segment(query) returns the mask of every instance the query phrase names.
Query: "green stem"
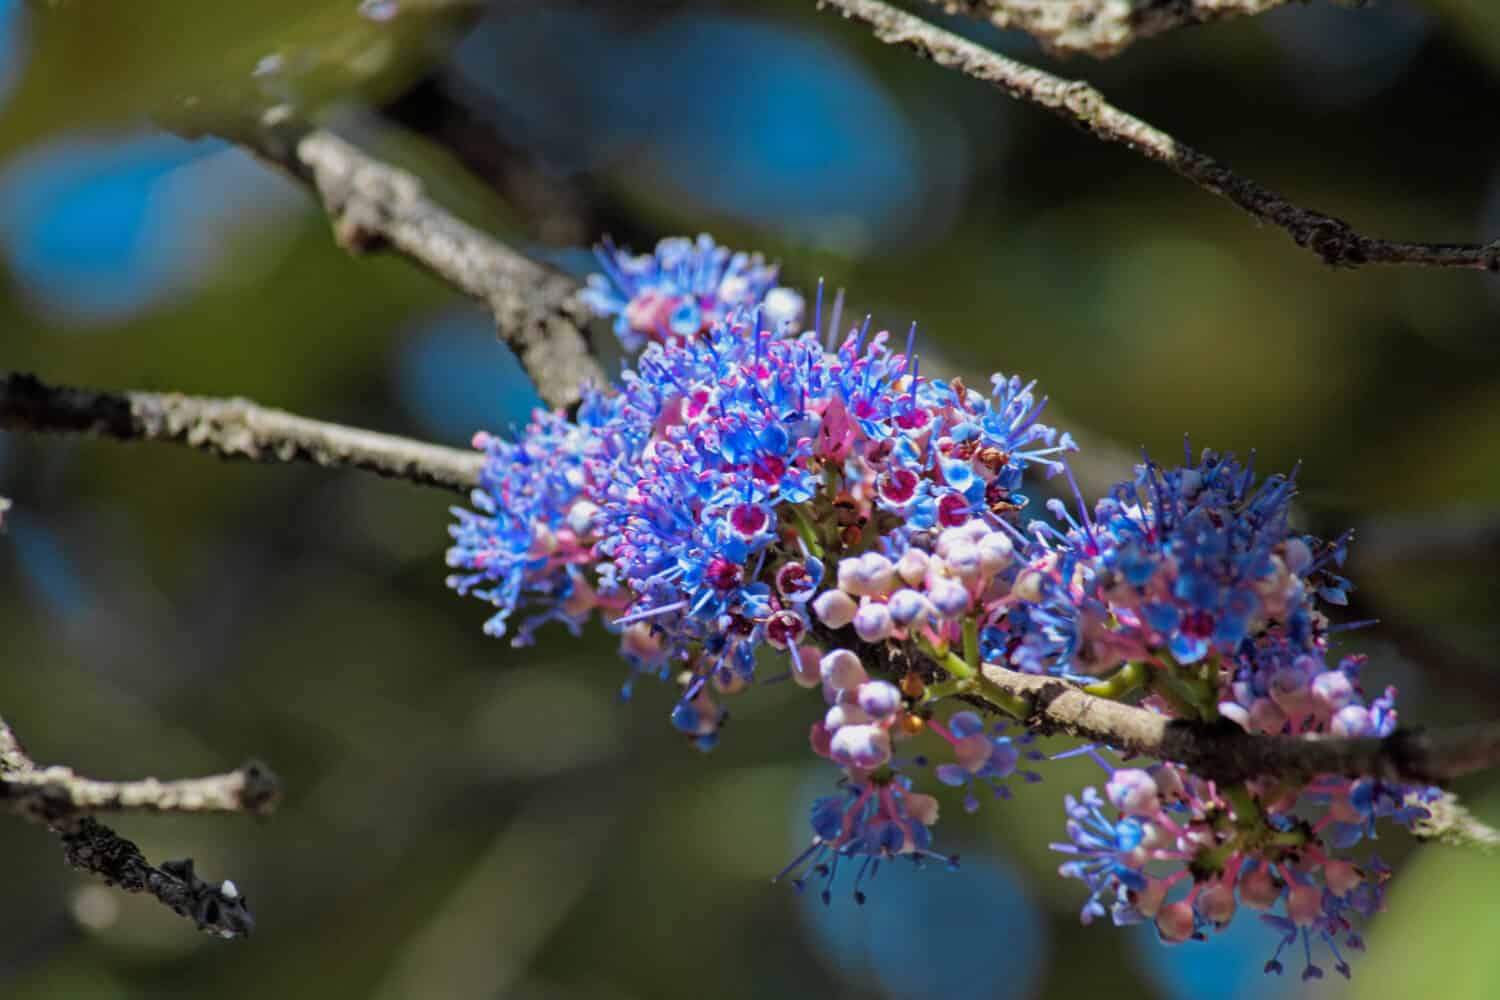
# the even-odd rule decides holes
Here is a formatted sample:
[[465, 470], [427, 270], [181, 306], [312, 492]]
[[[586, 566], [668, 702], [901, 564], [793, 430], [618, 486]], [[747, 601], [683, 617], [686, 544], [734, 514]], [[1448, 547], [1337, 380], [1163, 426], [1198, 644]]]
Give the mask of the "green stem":
[[1307, 844], [1308, 836], [1305, 827], [1284, 831], [1276, 831], [1268, 824], [1264, 810], [1251, 793], [1246, 783], [1242, 782], [1222, 789], [1221, 793], [1234, 811], [1234, 826], [1237, 832], [1229, 844], [1237, 849], [1263, 850], [1270, 847], [1287, 848], [1298, 848]]
[[973, 680], [978, 676], [978, 670], [976, 666], [971, 666], [968, 661], [949, 651], [941, 660], [942, 665], [949, 674], [958, 679]]
[[973, 689], [973, 680], [961, 678], [952, 678], [926, 685], [923, 693], [922, 704], [929, 704], [943, 698], [967, 692]]
[[1218, 699], [1218, 663], [1216, 655], [1191, 668], [1182, 668], [1180, 680], [1189, 698], [1205, 721], [1216, 721], [1219, 717], [1217, 705]]
[[964, 657], [968, 665], [977, 671], [981, 663], [977, 616], [969, 616], [964, 619], [963, 630]]
[[1237, 826], [1240, 830], [1259, 832], [1267, 829], [1263, 812], [1246, 785], [1242, 782], [1223, 788], [1221, 793], [1234, 811]]
[[1292, 829], [1294, 830], [1272, 833], [1265, 841], [1273, 845], [1291, 847], [1300, 847], [1307, 843], [1308, 837], [1305, 831], [1301, 829]]
[[790, 505], [786, 506], [789, 511], [792, 522], [798, 533], [807, 545], [810, 552], [819, 559], [823, 558], [824, 552], [815, 527], [809, 520], [805, 511], [798, 505]]
[[979, 695], [1004, 713], [1018, 720], [1024, 720], [1028, 716], [1031, 706], [1027, 700], [1005, 690], [981, 674], [976, 677]]
[[1168, 702], [1178, 716], [1190, 721], [1196, 719], [1199, 714], [1197, 706], [1180, 690], [1180, 685], [1172, 675], [1172, 668], [1161, 668], [1148, 671], [1147, 687]]
[[1222, 872], [1232, 855], [1240, 848], [1235, 841], [1231, 840], [1217, 846], [1201, 848], [1195, 855], [1193, 861], [1195, 867], [1207, 871]]
[[1126, 664], [1109, 677], [1085, 686], [1082, 690], [1091, 695], [1117, 700], [1148, 682], [1150, 669], [1144, 662], [1135, 661]]
[[836, 465], [829, 464], [825, 466], [824, 475], [825, 495], [831, 505], [837, 498], [841, 487], [842, 474], [840, 468]]

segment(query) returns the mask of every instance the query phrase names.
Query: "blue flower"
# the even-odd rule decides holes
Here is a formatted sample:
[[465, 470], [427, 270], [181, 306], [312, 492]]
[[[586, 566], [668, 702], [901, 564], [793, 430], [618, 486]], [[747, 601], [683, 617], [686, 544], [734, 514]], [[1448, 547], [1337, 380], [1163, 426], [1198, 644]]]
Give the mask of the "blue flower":
[[945, 725], [930, 722], [931, 728], [950, 739], [958, 761], [939, 764], [935, 771], [937, 779], [947, 786], [965, 788], [964, 809], [970, 813], [977, 811], [981, 802], [975, 794], [975, 786], [988, 790], [995, 799], [1009, 799], [1013, 793], [1005, 781], [1018, 775], [1029, 784], [1042, 780], [1036, 772], [1020, 769], [1021, 760], [1042, 761], [1045, 755], [1031, 748], [1035, 741], [1035, 734], [1026, 731], [1015, 737], [1004, 735], [1009, 727], [1004, 721], [994, 724], [987, 732], [983, 720], [974, 712], [962, 711], [952, 716]]
[[479, 485], [470, 495], [474, 510], [452, 508], [458, 521], [448, 529], [454, 542], [447, 552], [447, 565], [455, 571], [446, 582], [460, 594], [473, 594], [498, 608], [484, 626], [487, 633], [498, 637], [507, 634], [509, 618], [524, 598], [546, 610], [523, 624], [514, 641], [517, 645], [528, 643], [535, 628], [546, 620], [559, 619], [575, 631], [594, 606], [594, 590], [586, 580], [595, 506], [586, 500], [586, 459], [596, 446], [594, 421], [603, 416], [598, 405], [585, 405], [576, 424], [557, 414], [539, 410], [519, 441], [512, 442], [484, 433], [476, 435], [474, 445], [486, 454]]
[[931, 849], [930, 826], [936, 818], [936, 803], [931, 797], [910, 792], [910, 780], [898, 775], [884, 781], [849, 781], [842, 794], [820, 798], [813, 805], [810, 818], [814, 836], [811, 845], [781, 871], [772, 881], [776, 881], [798, 872], [791, 882], [798, 892], [805, 890], [809, 876], [822, 880], [821, 899], [829, 904], [841, 865], [856, 865], [852, 894], [858, 904], [867, 900], [861, 885], [876, 875], [881, 864], [903, 856], [918, 864], [934, 860], [956, 869], [958, 857], [939, 854]]
[[1128, 815], [1111, 821], [1103, 811], [1104, 801], [1095, 787], [1087, 787], [1080, 799], [1068, 794], [1065, 798], [1069, 843], [1052, 843], [1050, 848], [1077, 858], [1060, 866], [1059, 873], [1066, 878], [1075, 878], [1084, 882], [1090, 893], [1081, 911], [1082, 922], [1086, 924], [1106, 913], [1101, 897], [1112, 889], [1116, 895], [1114, 911], [1117, 923], [1132, 922], [1135, 918], [1128, 899], [1128, 892], [1144, 890], [1148, 879], [1130, 860], [1130, 856], [1143, 842], [1147, 830], [1140, 820]]
[[777, 268], [766, 264], [761, 256], [732, 251], [718, 245], [705, 234], [694, 241], [679, 237], [660, 240], [654, 253], [637, 256], [617, 248], [608, 239], [595, 253], [604, 273], [590, 276], [581, 299], [600, 316], [614, 317], [614, 331], [627, 351], [637, 351], [648, 342], [696, 336], [741, 310], [767, 305], [773, 323], [796, 323], [802, 314], [801, 296], [777, 285]]

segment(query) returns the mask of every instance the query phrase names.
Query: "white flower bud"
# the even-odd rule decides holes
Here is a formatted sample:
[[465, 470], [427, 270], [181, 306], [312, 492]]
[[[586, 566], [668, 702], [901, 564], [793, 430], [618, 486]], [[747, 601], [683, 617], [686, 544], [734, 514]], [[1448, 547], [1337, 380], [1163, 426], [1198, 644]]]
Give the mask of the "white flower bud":
[[836, 690], [841, 691], [856, 688], [868, 679], [866, 672], [858, 657], [851, 651], [844, 649], [836, 649], [824, 656], [820, 664], [820, 672], [823, 683]]
[[858, 608], [854, 600], [846, 593], [841, 590], [828, 590], [817, 596], [812, 603], [813, 610], [819, 620], [829, 627], [835, 629], [845, 627], [853, 621]]
[[896, 572], [902, 581], [911, 587], [920, 587], [927, 573], [929, 559], [927, 553], [919, 549], [909, 548], [901, 557], [896, 566]]
[[890, 635], [894, 627], [891, 615], [885, 604], [872, 602], [867, 599], [861, 603], [853, 621], [854, 628], [859, 637], [866, 642], [877, 642], [885, 639]]

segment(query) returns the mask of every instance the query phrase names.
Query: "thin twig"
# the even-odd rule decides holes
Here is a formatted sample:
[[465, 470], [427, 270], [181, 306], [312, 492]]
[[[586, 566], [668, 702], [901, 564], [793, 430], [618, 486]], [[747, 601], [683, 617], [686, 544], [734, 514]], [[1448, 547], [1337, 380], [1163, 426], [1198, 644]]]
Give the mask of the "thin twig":
[[1161, 164], [1210, 193], [1224, 197], [1261, 222], [1283, 228], [1298, 245], [1314, 253], [1330, 266], [1354, 268], [1366, 264], [1400, 264], [1500, 271], [1500, 239], [1484, 245], [1419, 243], [1380, 239], [1360, 234], [1343, 220], [1293, 204], [1279, 194], [1233, 171], [1149, 124], [1110, 105], [1096, 88], [1085, 82], [1065, 79], [995, 53], [878, 0], [815, 0], [820, 8], [831, 8], [870, 27], [879, 41], [905, 46], [933, 62], [999, 88], [1012, 97], [1040, 107], [1075, 124], [1104, 141], [1122, 144], [1148, 159]]
[[1097, 57], [1113, 56], [1134, 42], [1181, 27], [1258, 14], [1286, 4], [1291, 0], [928, 0], [949, 12], [984, 18], [1003, 29], [1016, 29], [1032, 35], [1050, 52], [1059, 55], [1084, 53]]
[[1439, 730], [1400, 729], [1384, 740], [1250, 734], [1227, 720], [1212, 725], [1173, 720], [1145, 709], [1090, 695], [1076, 686], [1054, 678], [1026, 674], [988, 663], [983, 668], [984, 679], [1028, 704], [1027, 727], [1042, 732], [1059, 731], [1089, 741], [1184, 764], [1195, 773], [1226, 783], [1264, 775], [1295, 781], [1331, 774], [1421, 785], [1441, 784], [1465, 774], [1500, 765], [1500, 722], [1488, 722]]
[[153, 778], [125, 781], [106, 781], [79, 776], [72, 769], [60, 766], [34, 767], [0, 773], [0, 807], [47, 824], [65, 823], [80, 816], [108, 812], [197, 813], [250, 813], [265, 816], [274, 806], [278, 793], [276, 778], [261, 765], [251, 761], [235, 771], [208, 777], [163, 781]]
[[166, 441], [214, 453], [222, 457], [268, 462], [308, 462], [327, 467], [351, 467], [410, 482], [466, 493], [476, 485], [483, 458], [479, 454], [380, 433], [301, 417], [241, 399], [222, 399], [158, 393], [97, 391], [48, 385], [27, 374], [0, 373], [0, 430], [98, 433], [123, 440]]
[[113, 782], [82, 778], [66, 767], [39, 767], [28, 755], [8, 723], [0, 717], [0, 808], [46, 827], [59, 836], [69, 866], [96, 875], [128, 892], [147, 892], [180, 915], [190, 918], [200, 930], [225, 938], [249, 936], [255, 921], [244, 896], [233, 882], [208, 883], [197, 876], [191, 858], [152, 866], [137, 846], [92, 817], [95, 812], [126, 810], [181, 813], [228, 812], [267, 815], [279, 797], [279, 780], [262, 765], [249, 764], [231, 773], [205, 778], [163, 782], [153, 779]]
[[587, 341], [586, 328], [592, 313], [578, 298], [579, 284], [568, 276], [530, 260], [493, 237], [465, 223], [425, 195], [419, 177], [387, 164], [332, 133], [288, 124], [224, 130], [223, 135], [317, 191], [332, 222], [337, 243], [355, 254], [390, 248], [416, 262], [462, 292], [485, 303], [493, 314], [499, 336], [513, 349], [545, 404], [566, 409], [579, 402], [584, 383], [606, 384], [607, 380]]
[[191, 859], [164, 862], [158, 867], [149, 863], [136, 844], [91, 818], [86, 817], [59, 833], [66, 861], [75, 869], [98, 876], [125, 891], [149, 893], [178, 914], [193, 920], [198, 929], [219, 937], [232, 938], [249, 936], [254, 930], [254, 917], [243, 894], [232, 880], [210, 883], [197, 876]]

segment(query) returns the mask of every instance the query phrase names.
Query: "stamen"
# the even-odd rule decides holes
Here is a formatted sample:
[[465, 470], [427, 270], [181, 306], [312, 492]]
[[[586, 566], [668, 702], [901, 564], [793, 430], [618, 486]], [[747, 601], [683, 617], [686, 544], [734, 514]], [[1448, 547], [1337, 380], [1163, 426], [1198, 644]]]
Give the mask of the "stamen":
[[825, 345], [825, 351], [832, 352], [838, 333], [844, 304], [845, 294], [844, 288], [840, 288], [836, 293], [831, 316], [831, 320]]
[[684, 600], [666, 605], [637, 612], [615, 620], [614, 624], [619, 625], [631, 624], [638, 621], [679, 610], [687, 606], [688, 602]]

